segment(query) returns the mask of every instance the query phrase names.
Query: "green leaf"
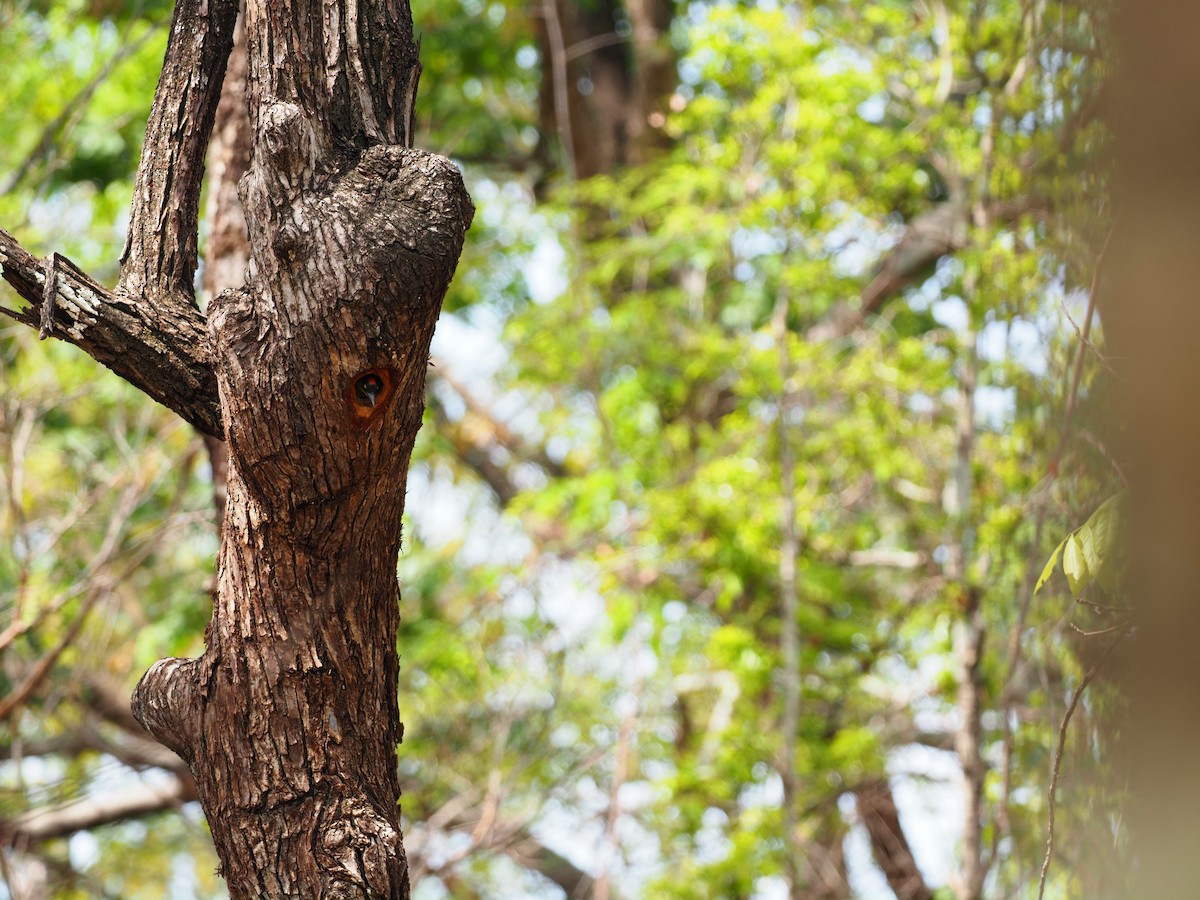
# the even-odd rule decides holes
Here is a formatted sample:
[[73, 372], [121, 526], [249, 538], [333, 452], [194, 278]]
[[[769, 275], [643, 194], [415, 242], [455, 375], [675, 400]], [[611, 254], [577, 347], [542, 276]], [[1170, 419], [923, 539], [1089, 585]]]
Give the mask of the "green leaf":
[[1120, 492], [1107, 500], [1099, 507], [1080, 530], [1081, 535], [1085, 541], [1085, 551], [1089, 568], [1093, 576], [1105, 587], [1110, 589], [1114, 587], [1113, 581], [1118, 568], [1116, 564], [1118, 531], [1120, 523], [1120, 504], [1124, 497], [1124, 492]]
[[1068, 540], [1064, 538], [1055, 549], [1037, 581], [1034, 591], [1036, 595], [1052, 575], [1055, 570], [1064, 547]]
[[1078, 532], [1073, 532], [1066, 540], [1063, 555], [1063, 569], [1073, 596], [1078, 598], [1092, 578], [1083, 547], [1083, 542], [1080, 538]]

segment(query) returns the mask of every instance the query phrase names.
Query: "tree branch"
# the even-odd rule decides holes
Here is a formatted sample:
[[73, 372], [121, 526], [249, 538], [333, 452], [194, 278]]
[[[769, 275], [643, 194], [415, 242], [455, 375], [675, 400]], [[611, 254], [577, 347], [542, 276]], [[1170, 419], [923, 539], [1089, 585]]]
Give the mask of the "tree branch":
[[8, 822], [0, 822], [0, 845], [24, 849], [34, 844], [104, 825], [161, 812], [195, 799], [194, 788], [185, 779], [173, 778], [166, 784], [159, 786], [142, 784], [25, 813]]
[[118, 287], [110, 292], [58, 254], [50, 272], [9, 234], [0, 229], [0, 264], [5, 279], [37, 310], [0, 311], [47, 334], [68, 340], [209, 435], [222, 436], [216, 386], [208, 359], [206, 322], [196, 308], [192, 281], [196, 266], [197, 215], [205, 155], [232, 40], [238, 3], [228, 0], [179, 0], [175, 9], [168, 46], [144, 142]]
[[839, 303], [827, 317], [809, 329], [806, 335], [808, 341], [815, 343], [841, 339], [856, 331], [870, 315], [877, 313], [885, 303], [933, 266], [944, 255], [955, 252], [965, 246], [968, 226], [968, 211], [965, 203], [952, 200], [937, 205], [912, 220], [897, 243], [884, 257], [873, 279], [863, 290], [856, 308]]
[[[216, 381], [207, 352], [207, 331], [203, 316], [192, 304], [155, 310], [131, 298], [116, 296], [60, 255], [55, 266], [56, 288], [53, 300], [51, 334], [82, 349], [99, 362], [207, 434], [222, 436]], [[0, 228], [0, 274], [31, 307], [19, 311], [0, 307], [0, 312], [34, 328], [40, 328], [45, 277], [43, 262], [24, 249], [12, 235]]]
[[144, 303], [175, 318], [179, 306], [195, 306], [193, 281], [197, 260], [197, 217], [205, 158], [231, 48], [238, 4], [235, 0], [177, 0], [168, 45], [142, 149], [117, 295], [142, 298]]
[[917, 866], [910, 847], [901, 825], [894, 797], [887, 779], [881, 778], [864, 783], [855, 790], [858, 814], [868, 833], [873, 856], [899, 900], [929, 900], [933, 895]]

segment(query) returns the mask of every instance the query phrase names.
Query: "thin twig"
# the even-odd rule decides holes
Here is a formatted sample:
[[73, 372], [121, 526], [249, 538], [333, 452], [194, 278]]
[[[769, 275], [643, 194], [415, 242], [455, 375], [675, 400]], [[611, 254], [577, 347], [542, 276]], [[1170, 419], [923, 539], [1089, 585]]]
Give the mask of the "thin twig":
[[1076, 429], [1078, 435], [1097, 450], [1109, 464], [1121, 482], [1123, 486], [1128, 487], [1129, 481], [1124, 469], [1096, 435], [1086, 428], [1080, 427]]
[[1085, 337], [1080, 327], [1071, 315], [1066, 303], [1066, 297], [1060, 299], [1059, 304], [1060, 309], [1084, 347], [1090, 350], [1107, 370], [1117, 378], [1122, 378], [1113, 367], [1109, 358]]
[[11, 714], [23, 704], [38, 686], [65, 649], [75, 641], [91, 608], [103, 592], [97, 590], [90, 593], [84, 601], [73, 623], [54, 648], [37, 663], [22, 682], [8, 695], [0, 699], [0, 721], [6, 720]]
[[1061, 771], [1061, 763], [1065, 748], [1067, 729], [1084, 691], [1101, 668], [1124, 635], [1120, 635], [1112, 641], [1099, 660], [1084, 676], [1072, 696], [1059, 730], [1057, 746], [1053, 763], [1052, 776], [1048, 794], [1048, 820], [1046, 853], [1041, 870], [1038, 889], [1038, 900], [1042, 900], [1054, 849], [1056, 798], [1056, 790]]
[[1082, 629], [1073, 623], [1068, 626], [1074, 631], [1084, 637], [1095, 637], [1127, 630], [1131, 623], [1126, 621], [1106, 628], [1090, 631]]
[[545, 0], [543, 7], [550, 53], [550, 63], [553, 74], [553, 88], [555, 112], [565, 157], [565, 169], [571, 182], [575, 180], [575, 156], [570, 116], [567, 77], [567, 63], [563, 32], [556, 6], [557, 0]]
[[603, 48], [626, 43], [637, 42], [652, 43], [653, 38], [627, 34], [623, 35], [615, 32], [610, 32], [582, 40], [566, 48], [564, 52], [564, 61], [569, 62]]
[[1095, 262], [1093, 276], [1088, 295], [1088, 303], [1080, 336], [1081, 342], [1076, 355], [1071, 384], [1054, 459], [1053, 473], [1057, 473], [1057, 465], [1061, 460], [1070, 424], [1077, 402], [1079, 388], [1081, 381], [1085, 352], [1090, 345], [1089, 338], [1096, 308], [1099, 278], [1102, 270], [1104, 259], [1115, 231], [1115, 221], [1111, 226]]
[[[1049, 472], [1036, 508], [1034, 532], [1021, 591], [1017, 622], [1010, 636], [1007, 670], [1003, 692], [1002, 729], [1002, 787], [1000, 805], [1000, 817], [1003, 829], [997, 828], [993, 837], [993, 856], [998, 845], [1001, 830], [1007, 831], [1008, 801], [1011, 788], [1011, 768], [1012, 746], [1011, 718], [1014, 698], [1010, 689], [1021, 662], [1022, 636], [1028, 616], [1040, 564], [1039, 553], [1048, 511], [1050, 489], [1057, 476], [1065, 449], [1066, 440], [1077, 399], [1085, 351], [1090, 347], [1089, 336], [1095, 311], [1098, 283], [1103, 261], [1115, 231], [1114, 221], [1095, 261], [1086, 314], [1082, 331], [1076, 328], [1080, 343], [1076, 356], [1060, 435], [1049, 465]], [[1118, 473], [1124, 478], [1118, 467]]]

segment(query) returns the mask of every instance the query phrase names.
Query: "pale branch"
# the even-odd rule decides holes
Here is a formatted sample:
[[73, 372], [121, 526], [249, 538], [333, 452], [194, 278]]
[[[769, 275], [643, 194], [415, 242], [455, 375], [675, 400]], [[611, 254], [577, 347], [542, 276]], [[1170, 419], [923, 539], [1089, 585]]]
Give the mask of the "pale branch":
[[491, 489], [501, 507], [507, 506], [519, 492], [505, 467], [495, 462], [491, 456], [492, 443], [487, 440], [480, 440], [478, 436], [468, 434], [462, 423], [451, 420], [446, 413], [442, 404], [436, 396], [430, 396], [429, 406], [434, 422], [435, 431], [448, 441], [456, 457]]
[[[500, 818], [495, 820], [479, 842], [472, 847], [472, 851], [500, 851], [525, 870], [537, 873], [562, 889], [567, 897], [582, 896], [593, 880], [593, 876], [550, 848], [534, 834], [524, 820]], [[460, 796], [453, 799], [439, 811], [423, 816], [422, 830], [410, 836], [413, 846], [409, 850], [414, 874], [426, 868], [420, 860], [427, 844], [421, 838], [431, 832], [446, 834], [475, 834], [484, 813], [482, 806], [474, 801], [478, 798]]]
[[25, 849], [45, 841], [70, 835], [77, 832], [177, 808], [181, 804], [195, 799], [194, 789], [186, 779], [176, 777], [161, 785], [141, 784], [28, 812], [7, 821], [0, 820], [0, 845]]
[[468, 412], [486, 425], [491, 438], [515, 457], [534, 463], [554, 477], [565, 477], [567, 473], [564, 466], [552, 459], [544, 447], [531, 445], [525, 438], [513, 433], [510, 428], [488, 409], [468, 387], [459, 380], [436, 358], [430, 361], [433, 367], [428, 377], [431, 386], [444, 385], [461, 399]]
[[[427, 379], [428, 405], [433, 416], [436, 432], [448, 442], [456, 458], [482, 480], [492, 491], [501, 507], [507, 507], [522, 490], [511, 472], [513, 464], [527, 463], [536, 465], [552, 477], [566, 477], [569, 473], [564, 465], [552, 459], [545, 447], [516, 434], [464, 385], [446, 371], [446, 367], [433, 360]], [[466, 414], [456, 420], [447, 415], [439, 387], [457, 397], [466, 408]], [[507, 460], [498, 462], [497, 455]]]
[[15, 740], [11, 738], [0, 742], [0, 760], [10, 760], [62, 755], [75, 757], [92, 748], [85, 737], [77, 733], [69, 733], [39, 740]]
[[907, 570], [917, 569], [927, 565], [929, 558], [927, 553], [891, 548], [872, 548], [850, 552], [847, 558], [850, 565], [854, 567], [866, 567], [893, 568]]
[[112, 729], [101, 729], [94, 717], [85, 715], [85, 720], [68, 734], [32, 741], [12, 740], [0, 742], [0, 760], [13, 760], [49, 756], [67, 757], [72, 759], [88, 754], [102, 754], [113, 757], [130, 768], [139, 770], [149, 768], [165, 769], [179, 775], [187, 775], [186, 767], [178, 756], [152, 738], [139, 725], [137, 733], [118, 731], [116, 736], [103, 733]]

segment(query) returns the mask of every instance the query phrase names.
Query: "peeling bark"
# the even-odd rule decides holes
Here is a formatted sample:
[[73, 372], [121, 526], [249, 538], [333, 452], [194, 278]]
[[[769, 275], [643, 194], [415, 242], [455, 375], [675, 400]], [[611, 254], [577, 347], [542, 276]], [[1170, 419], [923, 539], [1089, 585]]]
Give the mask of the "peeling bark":
[[[155, 310], [135, 298], [122, 297], [104, 287], [60, 256], [54, 272], [57, 288], [54, 299], [51, 335], [73, 344], [154, 399], [169, 408], [207, 435], [222, 435], [215, 376], [209, 358], [205, 319], [194, 306]], [[0, 309], [3, 313], [34, 328], [40, 328], [45, 269], [43, 262], [24, 249], [12, 235], [0, 228], [0, 270], [4, 278], [31, 307], [23, 310]]]

